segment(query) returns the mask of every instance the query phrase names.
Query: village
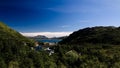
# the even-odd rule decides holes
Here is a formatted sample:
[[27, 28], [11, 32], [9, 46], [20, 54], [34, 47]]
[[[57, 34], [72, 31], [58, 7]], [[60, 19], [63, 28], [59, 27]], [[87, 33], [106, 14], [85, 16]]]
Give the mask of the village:
[[33, 50], [40, 51], [44, 51], [48, 52], [49, 56], [51, 56], [54, 52], [54, 50], [52, 49], [50, 49], [50, 47], [55, 46], [57, 46], [57, 43], [44, 42], [37, 42], [36, 40], [35, 45], [35, 46], [30, 48]]

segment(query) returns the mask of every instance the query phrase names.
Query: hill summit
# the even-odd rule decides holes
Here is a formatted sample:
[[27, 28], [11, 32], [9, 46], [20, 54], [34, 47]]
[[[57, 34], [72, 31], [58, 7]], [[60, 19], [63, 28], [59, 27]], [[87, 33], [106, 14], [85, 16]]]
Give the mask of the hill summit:
[[90, 27], [82, 29], [79, 30], [74, 32], [68, 37], [64, 39], [60, 42], [58, 43], [63, 44], [82, 44], [86, 43], [99, 44], [120, 44], [120, 27], [109, 26], [103, 27], [105, 26], [99, 26], [95, 27], [91, 27], [90, 29]]
[[6, 25], [4, 23], [0, 22], [0, 40], [9, 40], [10, 42], [10, 40], [23, 41], [31, 41], [29, 39], [23, 36], [18, 32], [12, 29]]

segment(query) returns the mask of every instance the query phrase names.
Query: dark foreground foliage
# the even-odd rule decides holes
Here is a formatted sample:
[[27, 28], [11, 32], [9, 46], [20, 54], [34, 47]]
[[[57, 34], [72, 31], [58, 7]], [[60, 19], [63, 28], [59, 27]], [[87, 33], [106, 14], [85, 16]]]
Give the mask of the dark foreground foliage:
[[103, 44], [95, 45], [91, 44], [88, 44], [84, 45], [60, 45], [52, 47], [50, 48], [53, 49], [54, 49], [55, 53], [50, 56], [49, 56], [48, 52], [44, 51], [44, 50], [39, 51], [31, 50], [30, 47], [26, 46], [19, 45], [1, 46], [0, 49], [1, 50], [0, 55], [0, 68], [119, 68], [120, 66], [120, 46], [118, 45], [111, 45]]
[[62, 67], [67, 68], [119, 68], [120, 66], [120, 47], [119, 45], [115, 45], [101, 44], [94, 45], [92, 44], [88, 44], [84, 45], [62, 45], [56, 46], [55, 52], [56, 50], [56, 54], [55, 56], [57, 57], [53, 58], [57, 60], [56, 61], [57, 66], [61, 67], [59, 68], [64, 68]]

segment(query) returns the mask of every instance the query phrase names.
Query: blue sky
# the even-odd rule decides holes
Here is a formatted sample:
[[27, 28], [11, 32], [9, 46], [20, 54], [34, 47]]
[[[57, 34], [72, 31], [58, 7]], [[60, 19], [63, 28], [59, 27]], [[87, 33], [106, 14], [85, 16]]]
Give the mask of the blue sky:
[[14, 29], [20, 32], [27, 32], [25, 33], [34, 32], [72, 32], [82, 28], [88, 27], [99, 26], [119, 26], [120, 24], [120, 0], [0, 0], [0, 21], [4, 22], [5, 23]]

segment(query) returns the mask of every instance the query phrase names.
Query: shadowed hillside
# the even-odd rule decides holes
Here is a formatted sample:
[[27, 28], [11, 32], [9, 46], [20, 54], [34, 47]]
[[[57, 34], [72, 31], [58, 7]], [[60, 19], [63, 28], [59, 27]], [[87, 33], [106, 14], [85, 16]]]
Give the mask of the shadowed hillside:
[[105, 27], [99, 26], [101, 27], [95, 27], [89, 28], [81, 29], [77, 31], [76, 31], [73, 33], [68, 37], [64, 39], [59, 43], [62, 44], [80, 44], [87, 43], [100, 44], [98, 43], [103, 44], [120, 44], [120, 28], [119, 27], [115, 27], [109, 26], [110, 27]]

